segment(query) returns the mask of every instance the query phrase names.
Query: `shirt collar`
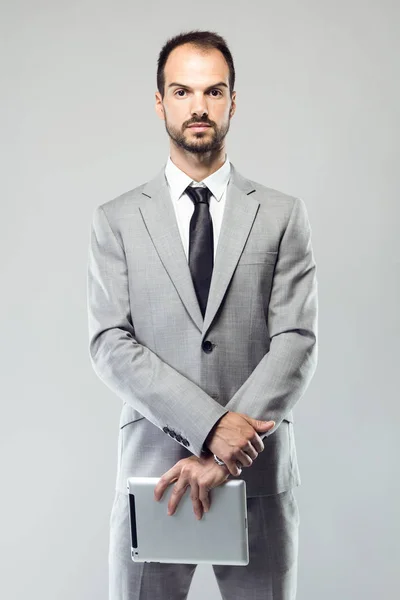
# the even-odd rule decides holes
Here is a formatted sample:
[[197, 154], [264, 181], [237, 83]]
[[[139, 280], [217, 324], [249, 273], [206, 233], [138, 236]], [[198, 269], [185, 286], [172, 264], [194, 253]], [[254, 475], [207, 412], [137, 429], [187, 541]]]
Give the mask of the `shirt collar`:
[[220, 201], [230, 177], [230, 170], [231, 172], [230, 162], [227, 153], [225, 155], [225, 162], [219, 169], [207, 177], [201, 182], [197, 182], [193, 180], [185, 173], [173, 163], [170, 156], [168, 158], [165, 169], [165, 175], [170, 189], [171, 197], [173, 201], [179, 200], [187, 187], [191, 184], [195, 186], [207, 186], [217, 201]]

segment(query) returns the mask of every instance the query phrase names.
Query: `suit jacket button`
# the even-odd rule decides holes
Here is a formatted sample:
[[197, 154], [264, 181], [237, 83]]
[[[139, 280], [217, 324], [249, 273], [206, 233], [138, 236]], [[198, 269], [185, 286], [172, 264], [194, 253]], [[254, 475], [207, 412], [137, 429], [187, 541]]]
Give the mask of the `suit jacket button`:
[[171, 433], [170, 432], [169, 428], [165, 426], [164, 428], [163, 426], [163, 431], [167, 434]]
[[188, 440], [184, 438], [183, 440], [182, 438], [182, 443], [187, 447], [190, 445]]
[[172, 430], [171, 429], [169, 433], [172, 438], [175, 438], [176, 436], [175, 432]]
[[213, 344], [208, 340], [207, 340], [203, 342], [202, 347], [205, 352], [208, 353], [212, 352], [213, 346]]
[[175, 439], [179, 442], [181, 442], [183, 438], [178, 433], [175, 437]]

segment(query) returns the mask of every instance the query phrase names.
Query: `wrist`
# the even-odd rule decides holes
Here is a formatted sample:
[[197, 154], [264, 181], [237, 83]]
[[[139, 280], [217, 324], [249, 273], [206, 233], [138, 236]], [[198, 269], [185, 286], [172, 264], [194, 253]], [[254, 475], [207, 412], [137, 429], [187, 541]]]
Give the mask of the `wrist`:
[[201, 454], [202, 458], [205, 458], [212, 457], [212, 453], [206, 445], [204, 442], [202, 449], [201, 450]]

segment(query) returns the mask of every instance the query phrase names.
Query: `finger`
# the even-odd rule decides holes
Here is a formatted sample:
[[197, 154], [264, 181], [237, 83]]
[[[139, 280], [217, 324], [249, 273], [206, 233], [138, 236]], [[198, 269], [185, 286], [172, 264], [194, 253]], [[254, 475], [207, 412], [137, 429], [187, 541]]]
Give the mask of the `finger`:
[[194, 480], [191, 483], [191, 491], [190, 495], [192, 502], [193, 506], [193, 510], [198, 520], [202, 519], [203, 511], [203, 507], [202, 502], [199, 496], [200, 492], [198, 482]]
[[250, 457], [250, 459], [254, 460], [258, 457], [258, 453], [257, 451], [251, 442], [249, 440], [246, 446], [241, 448], [242, 451]]
[[256, 432], [254, 436], [250, 441], [254, 448], [258, 453], [262, 452], [264, 449], [264, 444], [261, 438]]
[[205, 485], [200, 484], [199, 487], [199, 498], [204, 512], [208, 512], [210, 509], [211, 502], [210, 497], [210, 488]]
[[250, 467], [253, 463], [253, 459], [248, 456], [247, 451], [240, 450], [236, 455], [236, 461], [241, 463], [242, 464], [237, 466], [240, 468], [241, 467]]
[[175, 485], [174, 485], [168, 505], [168, 515], [174, 514], [181, 499], [185, 493], [189, 485], [185, 480], [181, 481], [181, 477]]
[[170, 484], [178, 480], [180, 473], [180, 466], [177, 470], [176, 465], [164, 474], [159, 480], [156, 485], [154, 489], [154, 497], [156, 501], [161, 500], [165, 490]]
[[236, 463], [236, 458], [235, 458], [231, 460], [230, 460], [225, 463], [230, 472], [231, 475], [236, 476], [240, 475], [242, 471], [241, 466], [240, 464], [239, 467]]

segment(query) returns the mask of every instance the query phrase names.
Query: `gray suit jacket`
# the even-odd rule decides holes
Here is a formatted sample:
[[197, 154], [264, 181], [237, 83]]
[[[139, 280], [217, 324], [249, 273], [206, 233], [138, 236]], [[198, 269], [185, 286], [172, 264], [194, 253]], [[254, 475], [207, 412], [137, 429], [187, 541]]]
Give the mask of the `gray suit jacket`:
[[87, 287], [90, 360], [97, 375], [123, 402], [119, 423], [117, 489], [126, 494], [126, 479], [130, 476], [160, 476], [179, 460], [193, 455], [200, 456], [205, 439], [216, 422], [229, 411], [244, 413], [254, 418], [277, 421], [274, 429], [263, 437], [265, 447], [251, 467], [243, 468], [241, 477], [247, 482], [247, 496], [277, 494], [300, 484], [294, 436], [292, 408], [303, 395], [315, 371], [317, 360], [317, 290], [316, 269], [311, 242], [311, 230], [304, 201], [243, 178], [231, 163], [231, 173], [206, 312], [203, 319], [197, 300], [164, 173], [165, 165], [153, 179], [97, 207], [93, 213], [89, 246]]

